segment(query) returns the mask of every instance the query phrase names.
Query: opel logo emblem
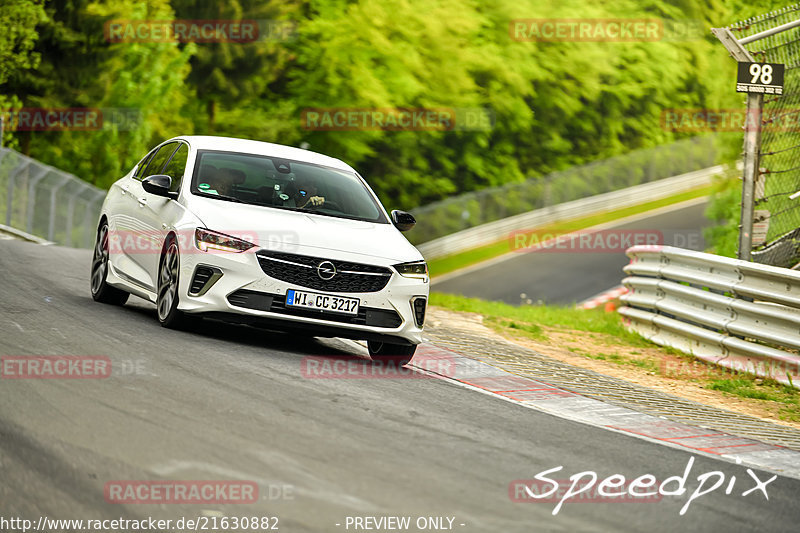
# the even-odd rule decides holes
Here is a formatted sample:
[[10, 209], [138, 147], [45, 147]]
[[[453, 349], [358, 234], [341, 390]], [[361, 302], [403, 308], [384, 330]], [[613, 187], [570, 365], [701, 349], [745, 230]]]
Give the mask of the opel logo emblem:
[[330, 280], [335, 276], [337, 272], [335, 266], [332, 262], [328, 261], [322, 261], [317, 267], [317, 273], [319, 277], [323, 280]]

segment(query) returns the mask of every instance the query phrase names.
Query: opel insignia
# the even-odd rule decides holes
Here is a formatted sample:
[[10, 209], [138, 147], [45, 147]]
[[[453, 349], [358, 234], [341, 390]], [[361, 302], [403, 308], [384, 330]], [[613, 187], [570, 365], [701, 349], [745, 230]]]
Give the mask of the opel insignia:
[[340, 160], [302, 149], [249, 140], [203, 136], [183, 136], [166, 141], [149, 152], [130, 172], [112, 185], [101, 209], [91, 269], [91, 293], [95, 301], [122, 306], [131, 294], [155, 303], [160, 324], [176, 329], [195, 316], [255, 324], [264, 323], [284, 329], [303, 329], [315, 336], [335, 336], [367, 340], [370, 356], [409, 362], [421, 338], [429, 289], [427, 266], [418, 250], [400, 233], [416, 224], [412, 214], [396, 210], [388, 214], [364, 179], [355, 170]]

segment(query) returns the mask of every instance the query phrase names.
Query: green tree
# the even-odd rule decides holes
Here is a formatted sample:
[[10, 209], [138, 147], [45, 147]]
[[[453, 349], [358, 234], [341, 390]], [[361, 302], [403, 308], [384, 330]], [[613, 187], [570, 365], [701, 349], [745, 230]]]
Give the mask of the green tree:
[[[8, 94], [4, 86], [10, 77], [17, 75], [21, 71], [32, 69], [38, 66], [40, 58], [38, 53], [33, 50], [38, 37], [36, 26], [45, 20], [46, 16], [41, 0], [34, 1], [26, 0], [0, 0], [0, 27], [4, 30], [0, 32], [0, 112], [12, 108], [19, 108], [21, 101], [12, 94]], [[10, 140], [12, 136], [9, 132], [3, 137]]]
[[[284, 22], [288, 28], [291, 22], [287, 17], [296, 11], [297, 5], [293, 2], [265, 2], [261, 0], [229, 0], [225, 2], [209, 2], [202, 0], [172, 0], [176, 18], [183, 19], [221, 21], [255, 21], [259, 23], [259, 36], [255, 42], [242, 41], [203, 43], [198, 45], [191, 59], [191, 69], [186, 83], [200, 105], [205, 108], [205, 121], [196, 121], [198, 130], [208, 133], [218, 132], [240, 135], [244, 129], [257, 139], [273, 130], [262, 126], [275, 125], [264, 111], [261, 101], [270, 97], [270, 85], [281, 77], [290, 58], [290, 53], [283, 44], [280, 33], [272, 33], [276, 25]], [[230, 115], [219, 117], [227, 111], [231, 111]], [[261, 128], [253, 124], [260, 123]]]
[[[191, 122], [179, 112], [185, 101], [184, 79], [188, 73], [192, 46], [180, 51], [176, 43], [162, 42], [130, 43], [109, 43], [104, 34], [105, 23], [111, 20], [161, 20], [173, 18], [167, 0], [105, 2], [82, 0], [56, 0], [46, 3], [47, 18], [37, 26], [39, 37], [34, 51], [42, 58], [38, 69], [23, 71], [8, 81], [8, 90], [20, 98], [25, 107], [60, 108], [125, 109], [138, 116], [137, 120], [118, 125], [105, 122], [101, 131], [51, 131], [17, 132], [23, 151], [50, 164], [63, 168], [97, 185], [107, 186], [123, 174], [155, 143], [185, 131]], [[105, 120], [112, 115], [104, 113]]]

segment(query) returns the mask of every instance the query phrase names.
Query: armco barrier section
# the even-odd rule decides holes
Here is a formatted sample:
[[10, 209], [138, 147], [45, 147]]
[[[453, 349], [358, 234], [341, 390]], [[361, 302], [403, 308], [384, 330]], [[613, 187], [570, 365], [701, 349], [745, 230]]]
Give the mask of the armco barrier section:
[[460, 194], [443, 200], [415, 208], [411, 212], [419, 222], [406, 235], [414, 245], [432, 241], [460, 231], [537, 210], [680, 175], [721, 163], [717, 135], [701, 135], [654, 147], [638, 149], [624, 154], [532, 177], [520, 182], [515, 181]]
[[0, 224], [21, 231], [20, 235], [28, 234], [66, 246], [92, 248], [97, 220], [106, 191], [97, 188], [73, 175], [42, 163], [8, 148], [0, 148]]
[[711, 183], [713, 177], [726, 172], [726, 167], [719, 165], [656, 181], [543, 208], [471, 228], [417, 245], [424, 257], [429, 260], [496, 242], [508, 237], [512, 232], [530, 229], [539, 226], [616, 209], [620, 209], [651, 201], [706, 185]]
[[736, 371], [744, 371], [800, 388], [800, 272], [668, 246], [634, 246], [626, 251], [632, 262], [623, 269], [628, 276], [622, 282], [629, 292], [621, 297], [624, 306], [618, 310], [630, 328], [652, 341], [693, 355], [708, 362]]

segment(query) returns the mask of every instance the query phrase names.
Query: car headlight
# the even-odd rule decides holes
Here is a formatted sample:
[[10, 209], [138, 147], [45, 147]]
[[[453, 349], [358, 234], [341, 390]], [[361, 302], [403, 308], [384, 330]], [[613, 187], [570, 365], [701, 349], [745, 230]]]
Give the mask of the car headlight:
[[201, 228], [197, 228], [195, 232], [195, 241], [197, 248], [203, 251], [215, 250], [227, 252], [240, 253], [254, 247], [255, 244], [224, 234], [206, 229]]
[[422, 279], [427, 281], [428, 277], [428, 269], [425, 261], [414, 261], [416, 262], [411, 262], [394, 265], [394, 267], [401, 276], [412, 278]]

